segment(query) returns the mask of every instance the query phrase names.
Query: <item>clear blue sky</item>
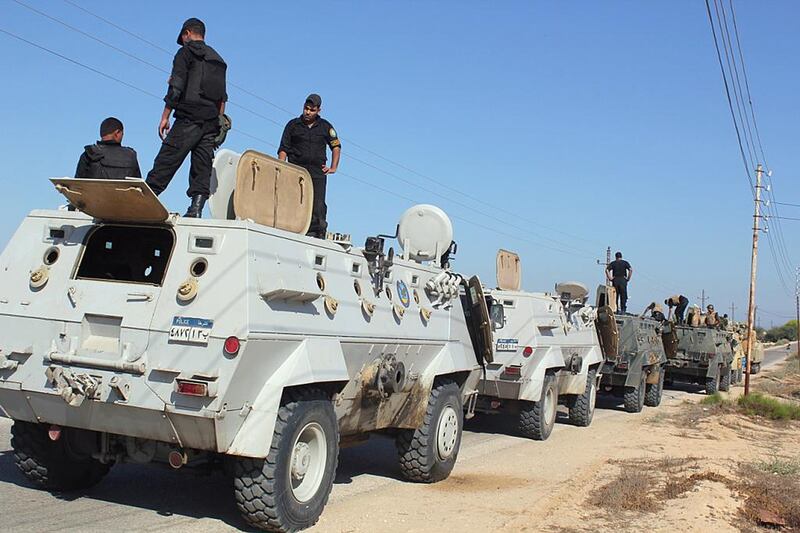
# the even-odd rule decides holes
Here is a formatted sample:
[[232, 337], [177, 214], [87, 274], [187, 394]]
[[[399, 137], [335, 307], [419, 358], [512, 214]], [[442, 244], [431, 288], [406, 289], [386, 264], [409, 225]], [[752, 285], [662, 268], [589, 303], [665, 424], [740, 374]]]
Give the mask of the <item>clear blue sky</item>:
[[[621, 250], [634, 266], [630, 307], [634, 310], [679, 291], [694, 301], [703, 288], [721, 312], [736, 302], [736, 318], [743, 318], [747, 301], [752, 203], [728, 111], [703, 1], [507, 2], [460, 1], [438, 2], [113, 2], [73, 1], [174, 53], [176, 36], [184, 18], [197, 15], [207, 24], [207, 40], [228, 61], [230, 81], [293, 113], [289, 113], [231, 87], [229, 99], [272, 120], [229, 106], [235, 129], [225, 147], [239, 151], [252, 148], [274, 154], [284, 123], [299, 111], [309, 91], [323, 95], [323, 112], [343, 138], [343, 161], [328, 186], [329, 229], [351, 233], [359, 244], [367, 234], [392, 232], [399, 215], [414, 201], [438, 204], [453, 217], [459, 249], [455, 268], [494, 281], [494, 253], [499, 246], [520, 252], [526, 289], [550, 290], [555, 282], [574, 278], [593, 286], [603, 279], [596, 262], [609, 246]], [[125, 144], [137, 149], [143, 172], [148, 172], [159, 146], [156, 130], [163, 103], [0, 33], [6, 72], [0, 85], [5, 175], [0, 203], [0, 243], [6, 243], [27, 211], [60, 203], [46, 177], [71, 175], [83, 146], [96, 140], [99, 121], [112, 114], [126, 123]], [[798, 135], [798, 68], [800, 4], [792, 1], [738, 2], [737, 15], [757, 115], [778, 201], [800, 203]], [[0, 5], [0, 26], [162, 97], [167, 76], [7, 0]], [[172, 58], [62, 1], [24, 0], [30, 5], [167, 70]], [[763, 238], [759, 277], [760, 324], [782, 323], [794, 312], [793, 296], [779, 283], [767, 241]], [[173, 211], [185, 210], [187, 169], [183, 167], [161, 199]], [[790, 261], [797, 261], [799, 222], [783, 221]], [[782, 206], [782, 215], [800, 217], [800, 209]], [[414, 173], [379, 158], [374, 153], [402, 164]]]

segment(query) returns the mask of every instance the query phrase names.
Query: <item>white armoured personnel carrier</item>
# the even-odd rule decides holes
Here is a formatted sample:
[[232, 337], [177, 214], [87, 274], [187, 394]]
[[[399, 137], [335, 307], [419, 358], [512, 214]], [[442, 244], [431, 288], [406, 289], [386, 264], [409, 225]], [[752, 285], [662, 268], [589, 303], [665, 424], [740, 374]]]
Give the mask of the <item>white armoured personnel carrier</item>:
[[210, 203], [214, 219], [191, 219], [170, 215], [142, 180], [51, 180], [79, 211], [37, 210], [27, 216], [0, 257], [0, 405], [14, 421], [12, 442], [18, 466], [33, 481], [54, 490], [85, 488], [97, 482], [117, 462], [166, 462], [176, 469], [212, 461], [232, 469], [236, 502], [246, 521], [266, 530], [298, 530], [315, 523], [330, 495], [340, 442], [378, 431], [396, 438], [402, 475], [414, 481], [431, 482], [448, 477], [459, 450], [464, 406], [475, 394], [479, 371], [459, 293], [460, 277], [439, 266], [451, 246], [452, 226], [444, 213], [430, 205], [410, 208], [399, 224], [402, 258], [384, 250], [384, 237], [369, 238], [365, 249], [305, 236], [313, 202], [310, 178], [305, 170], [258, 153], [221, 151], [215, 161], [217, 191]]
[[[539, 440], [547, 439], [555, 423], [558, 403], [568, 406], [570, 420], [578, 426], [588, 426], [592, 421], [600, 369], [603, 359], [594, 324], [595, 311], [586, 305], [588, 290], [580, 283], [561, 283], [556, 285], [555, 294], [526, 292], [521, 290], [520, 260], [516, 254], [501, 250], [497, 254], [497, 289], [482, 289], [471, 280], [469, 290], [480, 295], [471, 301], [484, 300], [488, 309], [488, 320], [492, 326], [492, 337], [481, 346], [476, 346], [476, 351], [490, 354], [484, 377], [480, 382], [477, 411], [486, 412], [508, 411], [519, 415], [519, 430], [523, 435]], [[481, 309], [470, 309], [473, 315], [479, 313]]]

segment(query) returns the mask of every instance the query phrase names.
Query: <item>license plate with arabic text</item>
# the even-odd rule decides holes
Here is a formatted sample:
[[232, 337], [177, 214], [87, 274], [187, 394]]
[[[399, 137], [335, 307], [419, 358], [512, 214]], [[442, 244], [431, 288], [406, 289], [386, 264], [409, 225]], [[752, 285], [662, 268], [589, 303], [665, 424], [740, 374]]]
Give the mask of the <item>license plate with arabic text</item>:
[[496, 351], [501, 352], [516, 352], [518, 348], [519, 343], [518, 339], [498, 339], [496, 343]]
[[213, 325], [213, 321], [208, 319], [174, 316], [172, 324], [169, 334], [169, 340], [194, 344], [207, 345]]

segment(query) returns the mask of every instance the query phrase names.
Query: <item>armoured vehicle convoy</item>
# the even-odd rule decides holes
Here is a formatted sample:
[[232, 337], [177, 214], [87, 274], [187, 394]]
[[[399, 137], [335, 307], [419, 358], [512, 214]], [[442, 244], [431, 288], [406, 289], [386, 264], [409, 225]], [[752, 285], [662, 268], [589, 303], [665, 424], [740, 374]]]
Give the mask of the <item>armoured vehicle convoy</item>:
[[661, 337], [663, 325], [662, 321], [631, 314], [615, 314], [613, 307], [613, 298], [608, 298], [607, 286], [601, 286], [598, 290], [597, 315], [597, 329], [605, 360], [599, 390], [623, 397], [625, 411], [633, 413], [641, 412], [644, 406], [657, 407], [661, 401], [665, 376], [664, 370], [667, 360]]
[[732, 336], [731, 332], [710, 328], [671, 324], [664, 327], [662, 337], [668, 360], [666, 368], [666, 382], [680, 381], [704, 385], [708, 395], [719, 391], [726, 391], [730, 388], [734, 354], [732, 344]]
[[486, 300], [489, 310], [489, 319], [492, 325], [492, 335], [486, 348], [492, 352], [479, 385], [477, 411], [492, 413], [502, 411], [518, 414], [518, 428], [524, 436], [539, 440], [547, 439], [555, 425], [558, 403], [568, 406], [570, 421], [579, 426], [588, 426], [592, 421], [602, 356], [594, 325], [594, 310], [586, 304], [588, 290], [579, 283], [556, 284], [555, 294], [525, 292], [520, 289], [520, 261], [516, 254], [501, 250], [497, 256], [497, 289], [485, 289], [470, 285], [469, 290], [475, 293], [470, 301]]
[[459, 293], [463, 279], [446, 268], [453, 230], [447, 215], [433, 206], [414, 206], [401, 218], [398, 237], [403, 257], [385, 249], [385, 236], [369, 237], [364, 248], [306, 237], [313, 199], [309, 175], [303, 169], [250, 150], [240, 155], [224, 151], [215, 158], [217, 186], [210, 219], [182, 218], [168, 212], [142, 180], [51, 180], [78, 210], [35, 210], [26, 217], [0, 257], [0, 405], [14, 422], [11, 438], [17, 465], [30, 480], [49, 490], [82, 489], [97, 483], [116, 462], [163, 462], [175, 469], [209, 463], [225, 467], [233, 476], [233, 493], [242, 516], [253, 526], [278, 532], [305, 528], [317, 522], [331, 490], [340, 442], [357, 441], [377, 430], [396, 439], [401, 474], [413, 481], [434, 482], [448, 477], [460, 449], [464, 404], [472, 404], [480, 372]]

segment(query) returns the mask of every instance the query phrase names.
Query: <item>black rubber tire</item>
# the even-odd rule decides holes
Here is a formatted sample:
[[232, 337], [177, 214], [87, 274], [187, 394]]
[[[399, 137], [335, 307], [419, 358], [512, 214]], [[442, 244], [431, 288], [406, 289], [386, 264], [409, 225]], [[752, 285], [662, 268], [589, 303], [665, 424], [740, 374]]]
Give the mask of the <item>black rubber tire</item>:
[[731, 384], [731, 371], [730, 367], [723, 367], [721, 371], [720, 377], [719, 390], [725, 392], [729, 391]]
[[751, 362], [750, 369], [750, 374], [758, 374], [760, 371], [760, 366], [761, 366], [760, 362], [756, 363]]
[[719, 390], [720, 378], [720, 371], [719, 366], [715, 377], [706, 377], [705, 384], [706, 394], [709, 395], [715, 394]]
[[524, 402], [520, 410], [519, 419], [519, 429], [523, 436], [537, 440], [546, 440], [550, 435], [555, 424], [556, 415], [552, 416], [552, 420], [548, 421], [544, 411], [545, 407], [545, 399], [548, 394], [553, 394], [555, 406], [557, 410], [558, 398], [556, 387], [555, 375], [550, 374], [546, 374], [543, 384], [540, 400], [536, 402], [528, 401]]
[[63, 428], [60, 440], [53, 442], [48, 435], [48, 426], [21, 421], [15, 421], [11, 429], [11, 445], [13, 449], [16, 465], [28, 479], [40, 487], [54, 491], [70, 491], [86, 489], [95, 485], [108, 473], [111, 467], [89, 457], [81, 458], [75, 456], [68, 451], [66, 433], [70, 428]]
[[[237, 507], [245, 521], [257, 528], [268, 531], [291, 532], [308, 528], [317, 522], [328, 500], [337, 467], [339, 446], [338, 422], [329, 396], [321, 390], [310, 388], [289, 392], [282, 401], [278, 414], [270, 448], [266, 459], [236, 457], [234, 467], [234, 490]], [[313, 423], [317, 424], [325, 438], [325, 464], [319, 486], [313, 495], [303, 503], [296, 498], [292, 488], [292, 462], [295, 444], [302, 431]]]
[[591, 423], [593, 418], [597, 388], [596, 370], [590, 370], [587, 376], [585, 391], [580, 395], [576, 396], [574, 400], [569, 407], [569, 419], [572, 424], [581, 427], [588, 427]]
[[633, 413], [638, 413], [642, 411], [645, 403], [646, 385], [646, 373], [643, 367], [641, 375], [640, 383], [638, 387], [625, 387], [624, 398], [624, 407], [626, 412]]
[[[438, 482], [449, 476], [455, 464], [460, 447], [463, 425], [463, 407], [459, 385], [450, 380], [444, 380], [434, 385], [431, 391], [423, 422], [419, 428], [411, 430], [399, 430], [395, 442], [398, 453], [400, 470], [403, 476], [410, 481], [426, 483]], [[449, 424], [457, 423], [455, 439], [445, 457], [440, 453], [438, 440], [440, 424], [449, 422], [443, 415], [446, 413], [450, 415], [455, 414], [455, 418], [450, 420]]]
[[647, 384], [644, 402], [647, 407], [658, 407], [661, 403], [664, 384], [665, 369], [662, 367], [656, 367], [656, 369], [659, 373], [659, 378], [656, 384]]

